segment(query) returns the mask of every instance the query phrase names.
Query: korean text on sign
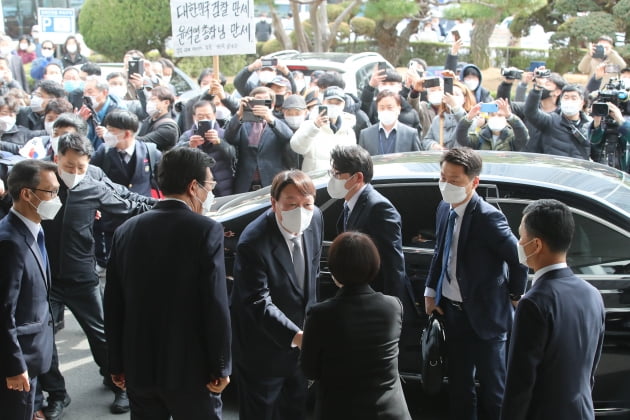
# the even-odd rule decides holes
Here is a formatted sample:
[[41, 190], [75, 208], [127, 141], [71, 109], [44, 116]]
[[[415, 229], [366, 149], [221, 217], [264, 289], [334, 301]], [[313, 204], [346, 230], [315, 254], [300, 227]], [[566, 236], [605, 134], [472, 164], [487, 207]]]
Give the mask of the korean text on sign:
[[174, 51], [176, 56], [211, 56], [241, 54], [255, 53], [255, 38], [253, 29], [253, 0], [232, 0], [198, 1], [171, 0], [171, 9]]

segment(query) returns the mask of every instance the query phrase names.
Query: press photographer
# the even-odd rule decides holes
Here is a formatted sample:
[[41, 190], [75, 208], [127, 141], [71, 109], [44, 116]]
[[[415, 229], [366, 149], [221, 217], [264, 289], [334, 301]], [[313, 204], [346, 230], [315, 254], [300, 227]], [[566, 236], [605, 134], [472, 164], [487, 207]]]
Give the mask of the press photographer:
[[611, 79], [604, 89], [600, 91], [591, 109], [593, 121], [589, 135], [591, 146], [590, 156], [592, 160], [627, 172], [630, 165], [630, 121], [626, 121], [623, 115], [622, 109], [626, 109], [628, 98], [628, 93], [623, 83], [616, 79]]

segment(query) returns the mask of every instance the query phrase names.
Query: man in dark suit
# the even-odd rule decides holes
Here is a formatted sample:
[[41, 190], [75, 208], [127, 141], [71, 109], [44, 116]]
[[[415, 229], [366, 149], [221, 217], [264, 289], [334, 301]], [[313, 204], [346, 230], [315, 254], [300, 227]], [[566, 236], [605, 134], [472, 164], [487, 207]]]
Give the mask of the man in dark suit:
[[178, 148], [165, 154], [159, 168], [159, 183], [166, 197], [151, 211], [124, 223], [115, 233], [105, 289], [105, 330], [109, 347], [109, 365], [113, 382], [122, 389], [127, 389], [130, 401], [132, 418], [161, 419], [220, 419], [222, 403], [219, 394], [228, 385], [231, 371], [231, 334], [223, 248], [223, 229], [220, 224], [201, 215], [209, 210], [213, 200], [212, 190], [216, 184], [211, 174], [212, 159], [198, 149]]
[[505, 384], [506, 348], [507, 335], [511, 327], [513, 311], [512, 307], [524, 292], [528, 269], [519, 263], [516, 239], [502, 213], [475, 193], [482, 167], [481, 156], [471, 149], [451, 149], [442, 156], [439, 187], [443, 198], [437, 209], [435, 251], [426, 283], [425, 296], [425, 309], [428, 315], [435, 310], [444, 315], [447, 347], [451, 419], [457, 420], [477, 419], [475, 374], [481, 385], [479, 397], [482, 419], [498, 419]]
[[[89, 138], [77, 133], [66, 133], [58, 139], [58, 152], [55, 156], [57, 175], [60, 185], [59, 197], [64, 206], [54, 219], [42, 222], [49, 252], [52, 280], [50, 291], [50, 299], [56, 323], [65, 306], [70, 309], [86, 334], [94, 359], [104, 377], [104, 384], [114, 392], [114, 402], [109, 409], [114, 413], [123, 413], [130, 410], [126, 393], [111, 383], [107, 362], [107, 346], [103, 326], [102, 293], [95, 268], [96, 262], [94, 251], [93, 226], [98, 211], [128, 217], [149, 210], [155, 203], [154, 199], [133, 193], [124, 187], [114, 183], [105, 176], [102, 170], [88, 163], [93, 152]], [[69, 404], [64, 378], [61, 373], [55, 350], [51, 369], [39, 378], [44, 389], [48, 391], [48, 405], [44, 412], [49, 420], [61, 418], [65, 407]]]
[[551, 419], [566, 420], [595, 418], [592, 396], [595, 372], [601, 353], [604, 336], [605, 312], [602, 297], [596, 288], [573, 274], [566, 262], [566, 256], [572, 240], [574, 229], [573, 217], [569, 208], [558, 200], [547, 199], [534, 202], [525, 208], [519, 231], [519, 259], [535, 271], [531, 288], [518, 303], [510, 343], [506, 385], [500, 419]]
[[3, 379], [0, 389], [0, 403], [3, 419], [32, 419], [34, 398], [38, 375], [49, 370], [53, 349], [53, 327], [48, 298], [51, 277], [40, 220], [53, 218], [62, 205], [57, 197], [59, 186], [56, 176], [56, 165], [49, 162], [37, 160], [24, 160], [14, 165], [8, 179], [9, 192], [13, 200], [13, 206], [7, 216], [0, 221], [0, 321], [3, 326], [0, 330], [0, 375]]
[[[139, 126], [138, 118], [134, 113], [121, 109], [116, 109], [108, 114], [103, 122], [107, 130], [103, 135], [104, 143], [95, 153], [90, 163], [101, 168], [112, 181], [126, 187], [133, 192], [148, 197], [152, 197], [152, 191], [157, 194], [156, 168], [161, 158], [161, 153], [154, 143], [147, 143], [136, 140], [135, 134]], [[101, 268], [106, 266], [110, 250], [113, 233], [126, 219], [126, 217], [116, 218], [105, 213], [94, 225], [95, 251], [97, 262]]]
[[400, 95], [388, 90], [384, 90], [377, 95], [376, 102], [379, 123], [361, 130], [359, 138], [359, 144], [369, 152], [371, 156], [393, 153], [400, 153], [421, 150], [420, 146], [420, 142], [417, 130], [398, 121], [401, 110], [401, 99]]
[[234, 272], [234, 284], [232, 294], [232, 316], [235, 339], [235, 362], [238, 381], [240, 420], [300, 420], [306, 418], [307, 382], [298, 365], [299, 350], [302, 340], [302, 330], [307, 308], [316, 302], [316, 281], [319, 271], [322, 241], [323, 219], [320, 211], [314, 206], [315, 188], [309, 176], [298, 170], [280, 172], [274, 179], [270, 190], [272, 208], [250, 223], [243, 232], [238, 244]]
[[373, 289], [388, 295], [399, 297], [405, 307], [406, 315], [411, 316], [414, 311], [411, 287], [406, 274], [402, 246], [402, 223], [400, 215], [394, 206], [383, 196], [370, 185], [373, 175], [373, 163], [368, 151], [357, 145], [335, 147], [331, 153], [332, 170], [327, 190], [331, 198], [344, 199], [344, 212], [340, 215], [337, 225], [337, 233], [354, 230], [368, 234], [377, 246], [381, 260], [380, 271], [372, 285]]
[[260, 20], [256, 23], [255, 28], [255, 36], [257, 42], [264, 42], [268, 41], [272, 33], [272, 28], [271, 24], [267, 20], [267, 13], [261, 13]]
[[118, 109], [108, 114], [103, 122], [107, 130], [104, 135], [105, 147], [100, 147], [89, 162], [101, 168], [110, 179], [116, 183], [125, 186], [131, 191], [144, 196], [151, 196], [151, 190], [157, 188], [155, 171], [162, 155], [154, 143], [145, 143], [136, 140], [135, 135], [139, 125], [138, 117], [128, 110]]
[[[275, 102], [275, 95], [272, 90], [266, 87], [257, 87], [252, 90], [249, 97], [243, 98], [238, 111], [231, 119], [225, 131], [225, 140], [234, 145], [237, 150], [238, 156], [234, 189], [235, 193], [246, 192], [270, 185], [275, 175], [280, 172], [297, 166], [297, 154], [291, 150], [289, 143], [294, 131], [283, 121], [274, 117], [272, 112]], [[251, 107], [253, 115], [259, 119], [256, 123], [243, 121], [244, 110], [251, 99], [270, 100], [270, 107], [262, 105], [256, 105]]]

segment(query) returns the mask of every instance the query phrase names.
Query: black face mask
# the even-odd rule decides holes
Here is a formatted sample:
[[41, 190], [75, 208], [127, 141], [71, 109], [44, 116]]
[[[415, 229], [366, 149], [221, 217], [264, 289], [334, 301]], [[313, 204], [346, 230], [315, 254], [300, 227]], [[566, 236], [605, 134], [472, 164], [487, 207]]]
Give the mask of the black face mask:
[[277, 108], [281, 108], [284, 102], [284, 98], [285, 99], [284, 95], [280, 95], [276, 94], [275, 97], [275, 107]]
[[548, 89], [544, 88], [543, 87], [542, 92], [541, 99], [544, 100], [550, 97], [551, 97], [551, 95], [552, 91]]

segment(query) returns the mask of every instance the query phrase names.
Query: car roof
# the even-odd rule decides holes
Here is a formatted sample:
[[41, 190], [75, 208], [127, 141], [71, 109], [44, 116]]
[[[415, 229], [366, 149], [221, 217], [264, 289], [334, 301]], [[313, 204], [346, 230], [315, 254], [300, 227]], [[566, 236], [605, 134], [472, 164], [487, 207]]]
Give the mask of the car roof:
[[304, 53], [294, 50], [286, 50], [269, 55], [280, 59], [290, 68], [298, 66], [307, 68], [311, 70], [335, 70], [341, 73], [345, 73], [351, 67], [355, 64], [361, 64], [365, 62], [376, 62], [385, 60], [380, 54], [373, 52], [356, 53], [320, 52], [310, 52]]
[[[479, 180], [484, 184], [497, 182], [528, 185], [571, 192], [598, 202], [604, 202], [609, 208], [613, 209], [626, 219], [630, 218], [630, 175], [610, 167], [584, 160], [558, 156], [518, 152], [502, 152], [482, 151], [481, 155], [483, 160], [483, 168]], [[435, 151], [426, 151], [374, 156], [374, 171], [373, 184], [381, 184], [391, 180], [397, 180], [402, 183], [417, 181], [438, 181], [440, 174], [440, 158], [443, 152]], [[257, 192], [246, 194], [241, 197], [223, 204], [217, 214], [220, 218], [223, 209], [227, 210], [243, 204], [257, 206], [258, 197], [268, 197], [268, 187]], [[322, 170], [310, 174], [317, 188], [327, 185], [328, 177], [327, 171]]]

